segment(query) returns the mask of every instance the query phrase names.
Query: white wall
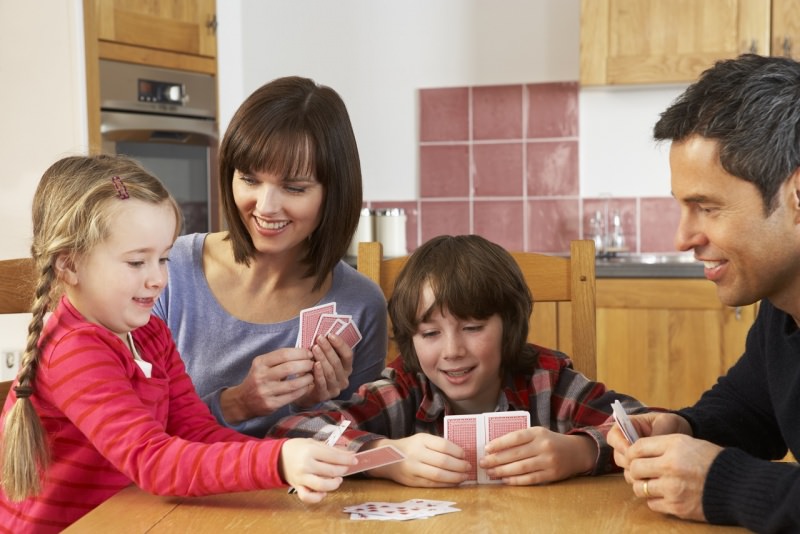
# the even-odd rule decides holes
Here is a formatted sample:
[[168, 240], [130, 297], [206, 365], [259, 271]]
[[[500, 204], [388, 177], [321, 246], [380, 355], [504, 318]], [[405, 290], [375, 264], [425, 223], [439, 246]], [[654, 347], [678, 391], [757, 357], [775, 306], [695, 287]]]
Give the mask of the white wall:
[[370, 0], [294, 0], [229, 0], [218, 2], [219, 42], [240, 41], [240, 50], [219, 48], [220, 69], [229, 61], [242, 61], [241, 78], [220, 77], [221, 127], [225, 127], [237, 105], [253, 90], [276, 77], [295, 74], [310, 77], [337, 90], [348, 106], [360, 149], [366, 200], [405, 200], [417, 198], [418, 89], [429, 87], [505, 84], [578, 79], [578, 56], [577, 21], [579, 17], [579, 0]]
[[[218, 3], [221, 128], [225, 127], [240, 102], [260, 85], [280, 76], [296, 74], [310, 77], [339, 91], [350, 111], [361, 154], [366, 200], [408, 200], [417, 198], [418, 154], [418, 115], [417, 92], [419, 88], [578, 80], [580, 0], [336, 0], [228, 0]], [[673, 86], [618, 89], [587, 89], [580, 92], [580, 150], [581, 194], [588, 197], [608, 192], [616, 196], [669, 196], [666, 155], [650, 141], [652, 123], [681, 89]]]
[[[33, 193], [43, 171], [53, 162], [64, 155], [85, 152], [88, 141], [86, 114], [82, 10], [81, 0], [57, 0], [44, 2], [24, 2], [16, 0], [0, 0], [0, 100], [3, 110], [0, 125], [0, 160], [2, 167], [0, 178], [0, 259], [25, 256], [29, 254], [31, 234], [30, 210]], [[6, 349], [24, 348], [28, 315], [0, 317], [0, 357]], [[0, 361], [0, 380], [8, 373], [3, 357]]]

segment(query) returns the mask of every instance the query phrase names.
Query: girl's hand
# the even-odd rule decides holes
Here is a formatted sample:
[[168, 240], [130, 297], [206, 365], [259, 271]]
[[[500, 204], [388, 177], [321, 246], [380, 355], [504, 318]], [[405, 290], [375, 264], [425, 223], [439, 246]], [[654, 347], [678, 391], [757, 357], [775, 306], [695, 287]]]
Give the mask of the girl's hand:
[[490, 442], [486, 447], [486, 455], [479, 464], [490, 476], [502, 478], [504, 483], [511, 485], [524, 485], [541, 484], [565, 479], [575, 475], [589, 472], [594, 467], [598, 452], [596, 444], [590, 437], [583, 435], [567, 435], [554, 432], [542, 427], [532, 427], [509, 433]]
[[307, 394], [314, 387], [314, 376], [311, 372], [315, 364], [311, 350], [300, 348], [283, 348], [253, 358], [249, 372], [241, 384], [225, 389], [220, 395], [220, 403], [224, 418], [230, 424], [236, 424], [255, 417], [268, 415]]
[[283, 445], [279, 458], [279, 472], [284, 481], [296, 489], [299, 497], [305, 503], [315, 503], [321, 501], [329, 492], [337, 489], [342, 483], [344, 474], [348, 467], [356, 464], [354, 453], [341, 449], [328, 446], [323, 443], [308, 438], [288, 439]]
[[313, 370], [313, 388], [294, 403], [300, 408], [307, 408], [324, 401], [337, 397], [349, 384], [349, 377], [352, 373], [353, 351], [342, 338], [330, 333], [327, 337], [322, 336], [318, 337], [312, 351], [314, 361]]
[[464, 458], [463, 450], [455, 444], [440, 437], [429, 434], [419, 433], [406, 438], [395, 440], [383, 439], [370, 442], [362, 448], [363, 450], [391, 444], [407, 456], [403, 461], [367, 471], [371, 476], [389, 479], [407, 486], [422, 487], [445, 487], [458, 485], [467, 479], [471, 466]]

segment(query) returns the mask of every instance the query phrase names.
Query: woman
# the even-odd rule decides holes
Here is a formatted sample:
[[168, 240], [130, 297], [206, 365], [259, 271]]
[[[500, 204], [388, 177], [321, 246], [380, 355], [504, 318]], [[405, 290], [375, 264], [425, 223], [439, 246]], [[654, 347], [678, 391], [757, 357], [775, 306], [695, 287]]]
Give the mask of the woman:
[[[153, 311], [167, 322], [198, 392], [220, 422], [249, 435], [262, 436], [281, 417], [332, 398], [348, 398], [360, 384], [375, 379], [384, 367], [387, 339], [385, 300], [380, 288], [341, 260], [356, 228], [362, 201], [360, 162], [354, 134], [344, 102], [335, 91], [303, 77], [286, 77], [264, 85], [247, 98], [234, 115], [220, 146], [220, 186], [227, 231], [179, 237], [170, 256], [170, 282]], [[338, 336], [320, 337], [311, 349], [297, 347], [300, 310], [333, 301], [339, 314], [350, 315], [364, 338], [353, 350]]]

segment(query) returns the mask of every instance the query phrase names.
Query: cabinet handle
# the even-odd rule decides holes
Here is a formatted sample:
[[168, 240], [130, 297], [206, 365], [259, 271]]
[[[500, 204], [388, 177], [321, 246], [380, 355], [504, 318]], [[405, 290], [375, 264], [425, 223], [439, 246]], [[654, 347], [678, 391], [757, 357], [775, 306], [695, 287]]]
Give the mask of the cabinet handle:
[[215, 14], [208, 19], [208, 20], [206, 24], [206, 28], [212, 33], [214, 34], [216, 33], [217, 25], [217, 19]]
[[792, 55], [792, 44], [791, 39], [787, 36], [785, 36], [782, 43], [783, 55], [786, 57], [791, 57]]
[[754, 39], [752, 39], [750, 44], [749, 51], [751, 53], [756, 54], [758, 49], [757, 45], [757, 41]]
[[735, 320], [737, 321], [741, 321], [742, 319], [742, 310], [741, 306], [737, 306], [734, 308], [734, 312]]

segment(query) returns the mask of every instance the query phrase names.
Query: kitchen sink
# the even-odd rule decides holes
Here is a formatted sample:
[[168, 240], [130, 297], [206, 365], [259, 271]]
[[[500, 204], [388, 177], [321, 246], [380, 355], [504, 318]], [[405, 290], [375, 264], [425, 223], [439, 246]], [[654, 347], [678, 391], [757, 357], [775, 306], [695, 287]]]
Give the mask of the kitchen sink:
[[698, 263], [693, 254], [689, 253], [626, 253], [613, 256], [605, 257], [598, 257], [597, 262], [605, 262], [611, 264], [685, 264]]
[[691, 253], [623, 253], [608, 257], [597, 257], [596, 262], [596, 277], [601, 278], [703, 278], [703, 264], [695, 259]]

